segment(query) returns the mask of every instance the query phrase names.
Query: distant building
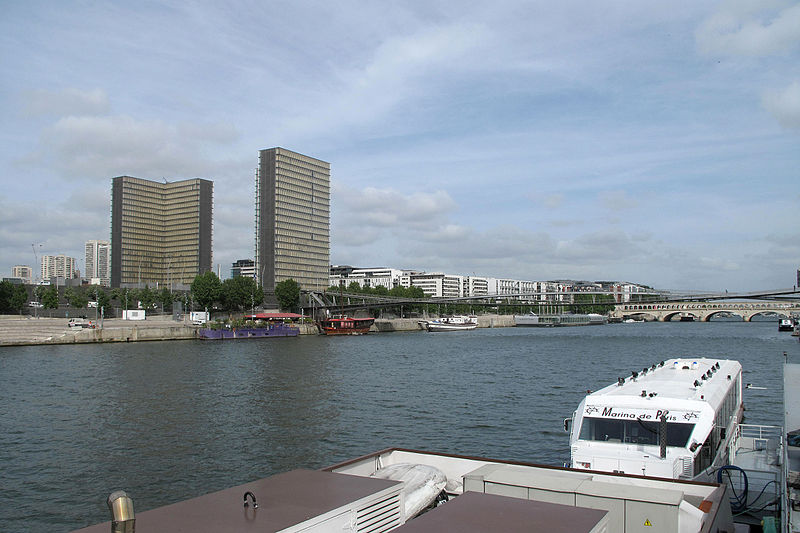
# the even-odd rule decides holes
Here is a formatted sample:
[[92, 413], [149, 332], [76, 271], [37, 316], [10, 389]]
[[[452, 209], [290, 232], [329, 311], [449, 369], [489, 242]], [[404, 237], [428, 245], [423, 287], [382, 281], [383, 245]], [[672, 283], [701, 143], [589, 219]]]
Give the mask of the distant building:
[[464, 284], [463, 291], [464, 296], [474, 296], [489, 295], [489, 279], [484, 277], [470, 276], [464, 276], [463, 281]]
[[254, 260], [250, 259], [241, 259], [231, 264], [231, 277], [246, 277], [255, 278], [255, 264]]
[[22, 279], [24, 283], [28, 284], [32, 283], [33, 274], [33, 270], [30, 266], [24, 265], [16, 265], [12, 267], [12, 277]]
[[41, 277], [44, 281], [53, 278], [72, 279], [80, 275], [76, 268], [76, 262], [75, 258], [61, 254], [59, 255], [43, 255], [41, 261]]
[[319, 290], [327, 288], [329, 279], [330, 219], [330, 163], [281, 148], [272, 148], [259, 151], [259, 163], [255, 183], [256, 208], [255, 219], [255, 261], [256, 279], [263, 287], [266, 295], [274, 294], [276, 283], [292, 278], [304, 289]]
[[136, 287], [141, 286], [187, 288], [196, 276], [212, 270], [212, 231], [213, 181], [198, 178], [164, 183], [126, 176], [112, 178], [111, 279], [111, 287]]
[[92, 285], [110, 286], [111, 279], [111, 249], [109, 241], [93, 240], [85, 242], [85, 276]]
[[429, 297], [459, 297], [464, 296], [463, 291], [463, 276], [450, 275], [435, 272], [433, 273], [422, 273], [411, 276], [411, 286], [418, 287]]
[[596, 282], [565, 280], [539, 281], [486, 277], [453, 275], [440, 272], [427, 272], [411, 270], [403, 270], [384, 267], [361, 268], [348, 265], [332, 265], [329, 270], [329, 286], [346, 287], [355, 281], [362, 287], [374, 288], [381, 285], [390, 289], [394, 287], [420, 287], [426, 296], [439, 298], [478, 297], [482, 296], [508, 298], [532, 304], [547, 304], [572, 303], [575, 292], [609, 292], [617, 303], [637, 300], [640, 295], [652, 293], [652, 288], [625, 282], [612, 282], [600, 281]]
[[331, 273], [329, 279], [329, 286], [337, 286], [346, 287], [353, 282], [357, 283], [364, 288], [373, 288], [382, 286], [389, 290], [399, 285], [399, 279], [403, 271], [384, 267], [360, 268], [335, 266], [337, 267], [331, 267]]

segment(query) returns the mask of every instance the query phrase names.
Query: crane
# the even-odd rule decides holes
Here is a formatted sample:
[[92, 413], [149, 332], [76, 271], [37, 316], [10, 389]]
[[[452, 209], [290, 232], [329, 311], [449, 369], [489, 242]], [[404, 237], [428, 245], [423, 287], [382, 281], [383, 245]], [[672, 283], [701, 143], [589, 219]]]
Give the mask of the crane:
[[[39, 265], [38, 260], [36, 245], [33, 243], [31, 244], [34, 255], [35, 260], [33, 269], [34, 268], [35, 269], [38, 267], [40, 270], [40, 275], [41, 273], [41, 265]], [[38, 247], [42, 248], [42, 243], [39, 243]], [[33, 276], [33, 280], [35, 283], [36, 277], [37, 276]]]

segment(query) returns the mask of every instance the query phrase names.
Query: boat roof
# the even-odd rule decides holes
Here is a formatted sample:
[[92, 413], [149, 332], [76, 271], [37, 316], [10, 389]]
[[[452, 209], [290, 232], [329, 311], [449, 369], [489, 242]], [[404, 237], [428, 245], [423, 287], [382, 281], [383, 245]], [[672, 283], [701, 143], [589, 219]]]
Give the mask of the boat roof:
[[268, 320], [271, 319], [294, 319], [303, 318], [305, 315], [294, 313], [269, 313], [264, 312], [247, 315], [245, 315], [245, 318]]
[[723, 399], [726, 392], [741, 372], [741, 366], [738, 361], [706, 358], [681, 358], [667, 360], [640, 370], [633, 370], [627, 378], [620, 377], [618, 382], [590, 394], [586, 398], [587, 403], [591, 401], [604, 404], [656, 402], [662, 404], [664, 399], [698, 401], [708, 403], [714, 406]]
[[513, 498], [477, 492], [466, 492], [447, 504], [406, 523], [395, 530], [399, 533], [429, 533], [447, 531], [458, 531], [462, 533], [483, 533], [489, 531], [500, 531], [510, 533], [522, 532], [577, 533], [597, 531], [596, 526], [606, 517], [607, 511], [517, 498]]
[[[237, 532], [271, 532], [280, 531], [315, 517], [328, 513], [348, 504], [400, 484], [396, 481], [347, 475], [315, 470], [298, 469], [162, 507], [135, 514], [136, 530], [151, 532], [191, 531], [196, 533]], [[107, 533], [110, 529], [110, 521], [78, 530], [73, 533]], [[257, 497], [258, 509], [243, 508], [243, 495], [249, 491]]]

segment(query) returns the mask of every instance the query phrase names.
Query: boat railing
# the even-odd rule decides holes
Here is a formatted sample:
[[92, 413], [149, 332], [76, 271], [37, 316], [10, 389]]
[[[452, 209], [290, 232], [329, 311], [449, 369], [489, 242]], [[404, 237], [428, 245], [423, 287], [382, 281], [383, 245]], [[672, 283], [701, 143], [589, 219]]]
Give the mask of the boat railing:
[[738, 510], [739, 513], [751, 512], [772, 514], [783, 511], [779, 502], [786, 478], [784, 455], [784, 441], [783, 428], [779, 426], [741, 424], [737, 427], [734, 450], [729, 459], [730, 465], [745, 472], [749, 487], [750, 495], [744, 494], [743, 509]]

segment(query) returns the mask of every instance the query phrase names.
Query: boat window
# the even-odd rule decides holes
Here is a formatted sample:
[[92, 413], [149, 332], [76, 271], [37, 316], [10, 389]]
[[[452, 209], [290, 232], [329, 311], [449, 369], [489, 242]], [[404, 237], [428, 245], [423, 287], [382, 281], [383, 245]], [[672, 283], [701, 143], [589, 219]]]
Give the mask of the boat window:
[[[610, 419], [606, 418], [584, 418], [579, 437], [582, 440], [616, 442], [636, 444], [659, 445], [659, 423], [650, 421]], [[694, 424], [672, 423], [667, 423], [667, 445], [675, 447], [685, 447], [694, 428]]]

